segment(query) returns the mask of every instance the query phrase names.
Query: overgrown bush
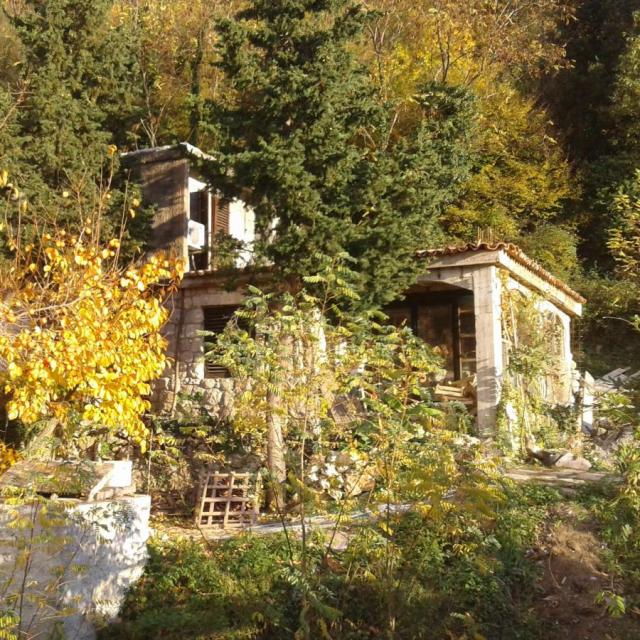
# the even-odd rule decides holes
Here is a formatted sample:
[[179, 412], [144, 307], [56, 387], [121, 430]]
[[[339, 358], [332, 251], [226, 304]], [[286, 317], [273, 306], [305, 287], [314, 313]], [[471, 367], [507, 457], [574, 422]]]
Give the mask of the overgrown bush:
[[[346, 551], [326, 553], [325, 541], [319, 532], [311, 536], [305, 551], [312, 570], [304, 576], [289, 559], [304, 551], [295, 536], [276, 535], [267, 537], [243, 536], [208, 547], [199, 542], [156, 540], [150, 546], [151, 557], [143, 578], [127, 597], [119, 623], [102, 631], [100, 638], [117, 640], [168, 639], [219, 640], [260, 639], [283, 640], [302, 636], [300, 612], [304, 601], [315, 597], [314, 616], [323, 618], [312, 637], [339, 640], [360, 640], [373, 638], [418, 639], [463, 638], [519, 639], [544, 637], [528, 612], [538, 568], [527, 559], [527, 551], [535, 542], [538, 528], [555, 494], [541, 487], [517, 488], [507, 486], [501, 503], [493, 517], [456, 509], [454, 498], [444, 518], [435, 521], [426, 510], [417, 510], [398, 516], [391, 536], [384, 519], [353, 529]], [[390, 616], [394, 621], [392, 628], [387, 627]]]
[[616, 470], [621, 479], [619, 483], [612, 483], [601, 487], [599, 491], [591, 491], [583, 498], [597, 518], [601, 528], [601, 535], [606, 544], [606, 557], [612, 577], [612, 589], [608, 597], [617, 596], [620, 600], [621, 612], [640, 606], [640, 530], [637, 525], [640, 520], [640, 442], [637, 432], [632, 441], [622, 444], [616, 452]]

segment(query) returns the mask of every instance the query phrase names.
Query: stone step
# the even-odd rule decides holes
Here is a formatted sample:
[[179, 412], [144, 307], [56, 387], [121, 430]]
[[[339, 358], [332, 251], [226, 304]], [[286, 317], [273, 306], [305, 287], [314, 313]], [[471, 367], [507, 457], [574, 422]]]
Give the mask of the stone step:
[[620, 478], [605, 472], [589, 471], [579, 471], [568, 469], [545, 469], [520, 467], [507, 470], [504, 475], [509, 478], [517, 482], [533, 482], [550, 486], [559, 487], [577, 487], [592, 483], [606, 481], [619, 482]]

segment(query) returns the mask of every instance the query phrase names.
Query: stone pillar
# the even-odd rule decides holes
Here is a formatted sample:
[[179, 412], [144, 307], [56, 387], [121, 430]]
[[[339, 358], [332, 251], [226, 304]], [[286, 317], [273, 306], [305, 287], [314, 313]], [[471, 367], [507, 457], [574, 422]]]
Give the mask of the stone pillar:
[[501, 314], [501, 285], [498, 268], [492, 265], [480, 266], [473, 274], [474, 306], [476, 329], [477, 391], [477, 432], [480, 437], [489, 437], [495, 435], [497, 409], [500, 399], [503, 369], [503, 356]]

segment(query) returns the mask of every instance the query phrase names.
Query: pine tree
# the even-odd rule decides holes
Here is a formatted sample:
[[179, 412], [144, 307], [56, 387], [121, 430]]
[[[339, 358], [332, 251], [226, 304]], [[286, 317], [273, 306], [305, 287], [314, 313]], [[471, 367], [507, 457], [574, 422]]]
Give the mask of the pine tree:
[[94, 180], [102, 171], [109, 145], [123, 141], [128, 122], [134, 117], [136, 100], [139, 95], [133, 37], [127, 30], [110, 22], [111, 0], [27, 0], [21, 14], [11, 16], [11, 21], [24, 51], [20, 80], [27, 88], [25, 100], [18, 111], [17, 122], [25, 165], [36, 172], [45, 184], [55, 190], [76, 185], [81, 181]]
[[[117, 155], [110, 146], [124, 144], [131, 123], [135, 119], [140, 92], [135, 51], [136, 42], [133, 32], [118, 22], [112, 12], [113, 0], [26, 0], [19, 13], [8, 16], [22, 50], [19, 76], [13, 83], [13, 93], [19, 96], [17, 106], [8, 92], [0, 101], [0, 109], [11, 116], [0, 140], [2, 147], [0, 155], [6, 161], [0, 169], [7, 169], [29, 201], [29, 210], [42, 222], [43, 217], [79, 229], [81, 211], [93, 209], [99, 191], [118, 168]], [[122, 194], [112, 185], [110, 210], [104, 218], [106, 236], [114, 233], [122, 217]], [[75, 197], [63, 198], [64, 191]]]
[[443, 207], [455, 196], [468, 171], [466, 140], [473, 117], [473, 101], [465, 90], [429, 84], [417, 95], [413, 106], [420, 114], [419, 125], [405, 135], [393, 131], [391, 105], [383, 105], [367, 69], [356, 61], [353, 51], [369, 16], [351, 0], [253, 0], [245, 10], [217, 24], [220, 36], [220, 65], [234, 94], [232, 108], [221, 103], [209, 105], [205, 124], [219, 135], [217, 159], [202, 166], [211, 181], [227, 197], [241, 196], [255, 209], [258, 228], [263, 239], [256, 247], [257, 253], [273, 264], [283, 278], [295, 284], [301, 274], [315, 273], [321, 255], [335, 256], [344, 252], [354, 258], [364, 304], [378, 305], [394, 298], [411, 283], [422, 266], [415, 260], [415, 251], [438, 241], [438, 219]]
[[17, 115], [19, 107], [19, 101], [15, 99], [7, 88], [0, 86], [0, 170], [9, 172], [13, 174], [21, 165], [21, 151], [19, 143], [19, 129], [17, 125]]

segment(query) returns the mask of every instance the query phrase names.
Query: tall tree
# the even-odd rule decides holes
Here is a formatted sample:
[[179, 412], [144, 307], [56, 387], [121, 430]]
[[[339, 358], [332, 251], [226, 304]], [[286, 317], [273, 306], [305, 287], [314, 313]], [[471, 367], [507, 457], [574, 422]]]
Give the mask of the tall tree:
[[[365, 4], [378, 11], [379, 17], [369, 25], [370, 49], [376, 62], [375, 67], [377, 81], [390, 87], [401, 85], [417, 71], [442, 81], [474, 85], [499, 70], [509, 73], [512, 77], [539, 76], [552, 68], [564, 65], [564, 44], [550, 40], [548, 34], [557, 24], [566, 22], [573, 13], [568, 0], [505, 0], [501, 2], [444, 0], [367, 0]], [[398, 51], [402, 54], [398, 65]]]
[[614, 92], [618, 65], [627, 45], [626, 41], [634, 26], [634, 13], [640, 9], [640, 0], [572, 0], [575, 10], [575, 19], [560, 24], [556, 30], [554, 41], [566, 43], [567, 56], [572, 64], [563, 68], [556, 74], [545, 76], [542, 80], [543, 100], [550, 110], [552, 118], [562, 135], [571, 160], [579, 165], [598, 158], [610, 151], [612, 143], [610, 109]]
[[640, 114], [635, 106], [635, 93], [637, 86], [637, 45], [633, 44], [639, 33], [633, 14], [640, 9], [639, 0], [575, 0], [575, 20], [566, 23], [557, 31], [556, 40], [566, 42], [567, 54], [573, 65], [545, 78], [542, 84], [543, 101], [548, 108], [573, 167], [578, 188], [572, 206], [568, 208], [565, 215], [573, 219], [578, 228], [580, 239], [580, 254], [585, 265], [612, 272], [616, 266], [606, 243], [616, 191], [626, 182], [632, 180], [638, 163], [637, 145], [634, 141], [633, 123]]
[[483, 93], [480, 98], [480, 126], [474, 141], [476, 150], [476, 168], [461, 197], [446, 213], [445, 220], [450, 231], [456, 236], [468, 239], [473, 236], [478, 228], [491, 228], [498, 237], [510, 240], [518, 240], [542, 224], [555, 223], [562, 211], [563, 202], [571, 194], [569, 166], [559, 146], [550, 134], [546, 114], [535, 107], [532, 101], [504, 82], [496, 79], [492, 91]]
[[401, 0], [370, 0], [370, 4], [382, 13], [368, 26], [370, 59], [375, 78], [384, 93], [395, 97], [398, 108], [398, 128], [411, 127], [414, 113], [410, 103], [418, 85], [427, 81], [441, 81], [451, 85], [471, 88], [477, 96], [479, 124], [473, 137], [474, 165], [471, 178], [461, 195], [443, 216], [443, 224], [449, 235], [457, 239], [471, 240], [477, 237], [478, 230], [490, 228], [496, 238], [520, 242], [539, 232], [555, 246], [536, 256], [555, 271], [565, 270], [572, 260], [576, 267], [571, 230], [561, 221], [565, 202], [571, 192], [570, 170], [566, 155], [554, 139], [554, 133], [547, 113], [526, 90], [535, 78], [567, 65], [562, 44], [549, 42], [548, 33], [555, 25], [569, 19], [572, 12], [566, 0], [509, 0], [498, 4], [477, 0], [461, 3], [454, 0], [428, 0], [418, 3]]
[[10, 17], [24, 53], [19, 80], [28, 87], [17, 115], [17, 123], [23, 154], [23, 174], [36, 174], [46, 186], [55, 190], [66, 189], [81, 190], [100, 176], [110, 144], [124, 143], [128, 127], [135, 116], [139, 94], [138, 71], [134, 54], [135, 42], [124, 25], [111, 23], [112, 0], [25, 0], [25, 6], [21, 12]]
[[220, 141], [216, 160], [203, 163], [210, 180], [228, 197], [242, 195], [255, 210], [261, 238], [255, 249], [287, 278], [297, 282], [301, 274], [318, 272], [318, 255], [336, 256], [346, 251], [356, 262], [364, 304], [387, 303], [410, 284], [421, 266], [415, 263], [415, 250], [433, 244], [438, 234], [437, 221], [444, 206], [455, 196], [468, 173], [467, 139], [474, 115], [473, 101], [467, 91], [432, 83], [424, 84], [413, 100], [413, 107], [419, 115], [419, 124], [406, 136], [393, 135], [392, 110], [382, 101], [367, 68], [356, 60], [353, 45], [357, 43], [370, 16], [356, 3], [349, 0], [253, 0], [246, 9], [217, 25], [220, 33], [220, 65], [234, 93], [232, 107], [219, 102], [210, 105], [207, 121], [218, 132]]
[[[137, 116], [141, 96], [136, 52], [137, 42], [135, 35], [114, 11], [112, 0], [25, 0], [8, 16], [14, 39], [19, 43], [20, 60], [15, 77], [6, 78], [7, 86], [0, 96], [0, 170], [9, 170], [12, 184], [17, 185], [26, 204], [24, 208], [8, 207], [6, 214], [10, 222], [18, 224], [22, 237], [36, 236], [36, 227], [70, 225], [76, 232], [84, 226], [93, 211], [100, 210], [103, 224], [100, 230], [105, 237], [120, 235], [126, 203], [125, 188], [117, 188], [118, 155], [116, 147], [126, 145], [128, 132]], [[128, 228], [123, 238], [128, 256], [141, 244], [148, 222], [148, 212], [143, 212]], [[102, 198], [109, 186], [109, 200]]]
[[144, 107], [139, 120], [133, 129], [134, 143], [138, 146], [163, 144], [187, 140], [198, 146], [207, 145], [210, 141], [200, 135], [199, 130], [202, 106], [205, 99], [217, 98], [224, 93], [224, 84], [221, 72], [212, 66], [217, 35], [213, 26], [215, 20], [232, 14], [243, 0], [139, 0], [114, 0], [115, 12], [140, 38], [143, 45], [137, 48]]

